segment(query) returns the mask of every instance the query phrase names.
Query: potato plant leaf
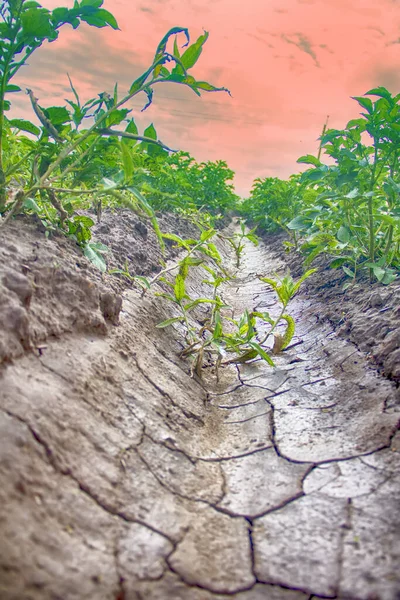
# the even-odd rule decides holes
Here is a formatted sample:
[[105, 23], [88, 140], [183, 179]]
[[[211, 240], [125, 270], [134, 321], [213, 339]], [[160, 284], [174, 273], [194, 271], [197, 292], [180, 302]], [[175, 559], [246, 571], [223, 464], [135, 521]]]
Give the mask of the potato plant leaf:
[[261, 346], [261, 345], [256, 342], [250, 340], [249, 345], [254, 350], [255, 350], [260, 357], [268, 363], [271, 367], [275, 367], [275, 364], [271, 358], [268, 354]]
[[38, 136], [40, 133], [40, 129], [35, 125], [29, 121], [22, 119], [11, 119], [9, 122], [10, 125], [19, 129], [20, 130], [31, 133], [32, 134]]
[[175, 279], [174, 292], [175, 297], [176, 301], [180, 302], [184, 298], [186, 294], [185, 289], [185, 277], [180, 273], [178, 273]]
[[94, 244], [87, 243], [84, 247], [84, 254], [101, 272], [106, 272], [107, 266], [102, 254], [96, 247]]
[[179, 323], [183, 321], [183, 317], [173, 317], [175, 318], [170, 318], [165, 320], [161, 322], [156, 325], [157, 328], [164, 328], [169, 326], [175, 323]]

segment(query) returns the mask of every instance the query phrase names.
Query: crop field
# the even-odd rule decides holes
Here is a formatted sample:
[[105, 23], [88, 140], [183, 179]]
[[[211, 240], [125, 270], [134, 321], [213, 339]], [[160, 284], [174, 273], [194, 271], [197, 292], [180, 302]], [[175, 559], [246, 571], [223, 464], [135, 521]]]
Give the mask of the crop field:
[[[75, 0], [73, 7], [46, 9], [34, 0], [0, 0], [0, 392], [0, 599], [199, 600], [308, 600], [327, 597], [348, 600], [398, 600], [400, 585], [398, 565], [400, 325], [400, 97], [381, 85], [353, 98], [354, 117], [340, 129], [329, 128], [329, 118], [318, 133], [318, 152], [297, 158], [304, 170], [285, 179], [255, 176], [248, 198], [236, 194], [233, 171], [224, 160], [197, 161], [190, 153], [175, 148], [175, 139], [159, 139], [156, 121], [140, 130], [132, 102], [140, 99], [144, 116], [165, 84], [188, 89], [206, 102], [211, 93], [229, 97], [231, 91], [195, 77], [210, 34], [205, 31], [195, 40], [185, 27], [172, 27], [161, 39], [147, 68], [124, 90], [119, 84], [90, 98], [81, 97], [78, 84], [68, 75], [69, 95], [60, 106], [48, 106], [35, 89], [20, 89], [19, 76], [31, 57], [66, 30], [82, 27], [118, 29], [117, 21], [101, 0]], [[31, 118], [14, 118], [13, 100], [25, 92], [30, 99]]]

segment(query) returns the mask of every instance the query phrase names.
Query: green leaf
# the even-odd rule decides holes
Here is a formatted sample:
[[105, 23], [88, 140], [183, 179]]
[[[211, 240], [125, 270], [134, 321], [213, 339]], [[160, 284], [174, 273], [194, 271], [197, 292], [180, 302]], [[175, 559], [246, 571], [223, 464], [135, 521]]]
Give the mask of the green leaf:
[[[70, 11], [67, 8], [63, 7], [58, 7], [60, 8], [55, 8], [52, 12], [52, 20], [53, 24], [57, 26], [60, 23], [66, 21], [70, 22], [69, 21], [68, 19]], [[79, 21], [77, 18], [78, 24], [79, 26]]]
[[260, 281], [264, 282], [271, 286], [276, 292], [278, 289], [278, 282], [270, 278], [263, 277], [259, 277]]
[[104, 186], [104, 190], [111, 190], [116, 188], [120, 185], [118, 183], [108, 178], [104, 177], [102, 180], [103, 186]]
[[[74, 223], [79, 223], [84, 226], [89, 228], [95, 225], [94, 221], [91, 218], [84, 215], [79, 215], [74, 217]], [[92, 243], [91, 245], [93, 247], [94, 247]]]
[[125, 177], [125, 181], [130, 181], [132, 177], [134, 170], [134, 165], [131, 153], [129, 149], [125, 143], [121, 142], [120, 145], [122, 155], [124, 170]]
[[54, 29], [50, 20], [50, 13], [47, 9], [41, 8], [30, 8], [22, 13], [21, 17], [22, 27], [24, 35], [36, 38], [42, 38], [51, 37], [54, 32]]
[[162, 236], [163, 238], [171, 240], [176, 242], [179, 246], [183, 247], [188, 250], [190, 250], [190, 244], [185, 240], [184, 240], [179, 236], [178, 235], [169, 233], [165, 234], [163, 232]]
[[97, 251], [95, 247], [89, 243], [84, 246], [84, 254], [101, 272], [106, 272], [107, 266], [105, 261], [101, 253]]
[[184, 298], [186, 293], [185, 290], [185, 279], [179, 272], [175, 279], [175, 283], [174, 288], [175, 299], [179, 302]]
[[214, 317], [214, 326], [213, 337], [212, 335], [213, 340], [217, 340], [220, 339], [223, 332], [221, 317], [219, 311], [216, 311]]
[[385, 87], [381, 86], [377, 87], [370, 90], [364, 95], [371, 95], [380, 97], [385, 99], [389, 101], [393, 101], [392, 95], [391, 94]]
[[48, 107], [50, 108], [43, 109], [43, 111], [48, 119], [49, 119], [54, 126], [61, 125], [67, 122], [71, 122], [71, 117], [68, 111], [65, 107]]
[[312, 155], [309, 154], [299, 157], [296, 162], [298, 163], [305, 164], [311, 164], [317, 167], [321, 166], [321, 161], [317, 158]]
[[144, 136], [154, 140], [157, 140], [157, 134], [153, 124], [150, 124], [144, 131]]
[[203, 230], [200, 236], [200, 242], [204, 242], [211, 238], [215, 235], [216, 231], [213, 229], [209, 229], [211, 230]]
[[364, 132], [366, 123], [365, 119], [361, 118], [358, 119], [353, 119], [348, 122], [346, 128], [349, 129], [356, 127]]
[[263, 348], [257, 343], [253, 341], [250, 341], [249, 344], [259, 355], [262, 358], [271, 366], [274, 367], [276, 366], [271, 358]]
[[342, 266], [342, 268], [345, 274], [347, 274], [349, 277], [354, 278], [355, 276], [355, 275], [354, 271], [353, 271], [347, 267], [346, 266]]
[[181, 60], [184, 67], [188, 70], [193, 67], [196, 63], [201, 54], [203, 45], [207, 41], [209, 34], [208, 32], [204, 32], [204, 34], [199, 37], [192, 45], [188, 47], [186, 51], [182, 55]]
[[308, 181], [312, 182], [314, 181], [318, 181], [325, 177], [328, 171], [328, 167], [324, 166], [323, 164], [320, 168], [310, 169], [302, 173], [301, 177], [301, 181]]
[[91, 242], [90, 245], [95, 251], [101, 254], [107, 254], [109, 251], [109, 247], [102, 243], [97, 241], [98, 242]]
[[100, 8], [103, 4], [104, 0], [82, 0], [80, 4], [81, 7], [90, 6], [92, 6], [96, 8]]
[[156, 52], [155, 57], [159, 57], [160, 55], [164, 54], [169, 39], [172, 35], [176, 35], [182, 32], [185, 34], [187, 41], [185, 45], [189, 43], [190, 39], [188, 29], [180, 27], [173, 27], [167, 32], [160, 42], [157, 48]]
[[32, 210], [38, 214], [42, 211], [40, 209], [39, 207], [35, 200], [32, 198], [27, 198], [24, 200], [23, 207], [27, 210]]
[[258, 237], [253, 234], [250, 233], [245, 236], [245, 237], [250, 241], [256, 246], [258, 246], [259, 242]]
[[12, 84], [7, 84], [5, 92], [8, 93], [13, 93], [21, 91], [21, 89], [19, 86]]
[[372, 101], [368, 98], [360, 97], [352, 97], [353, 99], [357, 101], [359, 105], [366, 109], [369, 114], [373, 114], [373, 105]]
[[311, 224], [311, 220], [307, 217], [300, 215], [293, 219], [286, 225], [289, 229], [294, 230], [302, 230], [307, 229], [309, 228]]
[[349, 258], [347, 257], [338, 257], [331, 261], [331, 262], [329, 265], [329, 267], [335, 269], [341, 267], [344, 263], [349, 261]]
[[306, 267], [310, 265], [315, 259], [318, 256], [325, 251], [326, 247], [326, 243], [318, 245], [317, 246], [312, 248], [314, 249], [308, 254], [303, 263], [304, 267]]
[[126, 117], [129, 113], [131, 109], [114, 109], [108, 116], [106, 120], [107, 124], [108, 128], [109, 127], [120, 124]]
[[316, 268], [312, 268], [307, 271], [295, 282], [291, 295], [291, 297], [298, 291], [302, 283], [318, 270]]
[[149, 69], [133, 82], [130, 88], [129, 93], [130, 94], [135, 94], [144, 84], [152, 70], [153, 69]]
[[170, 301], [175, 303], [176, 305], [176, 300], [174, 296], [168, 294], [156, 292], [155, 295], [155, 296], [164, 298], [169, 300]]
[[384, 276], [381, 280], [380, 282], [385, 285], [388, 285], [397, 279], [397, 275], [395, 271], [387, 268]]
[[179, 273], [183, 278], [185, 280], [188, 274], [189, 270], [189, 265], [186, 259], [186, 258], [181, 261], [180, 262]]
[[395, 227], [399, 224], [399, 219], [391, 216], [391, 215], [382, 214], [378, 213], [379, 214], [374, 214], [374, 217], [378, 220], [382, 221], [387, 224], [392, 226]]
[[41, 5], [37, 2], [33, 0], [28, 0], [30, 1], [25, 1], [22, 8], [25, 10], [32, 8], [41, 8]]
[[97, 27], [101, 28], [107, 26], [107, 25], [111, 26], [114, 30], [118, 30], [119, 28], [118, 24], [114, 16], [108, 11], [104, 9], [99, 9], [92, 15], [81, 15], [81, 19], [91, 25]]
[[285, 314], [281, 316], [287, 323], [287, 325], [285, 333], [283, 337], [283, 342], [281, 348], [284, 349], [289, 345], [294, 335], [295, 331], [295, 321], [292, 316], [288, 315], [289, 314]]
[[183, 319], [184, 321], [183, 317], [173, 317], [175, 318], [170, 318], [161, 322], [156, 325], [156, 328], [163, 328], [167, 327], [172, 324], [180, 322], [182, 322]]
[[[132, 133], [130, 134], [137, 135], [138, 133], [138, 129], [135, 122], [133, 118], [131, 118], [125, 130], [128, 133]], [[137, 143], [133, 140], [132, 139], [133, 143]]]
[[344, 196], [345, 198], [352, 199], [356, 198], [359, 194], [359, 192], [358, 188], [354, 188], [354, 189], [349, 192], [349, 193]]
[[190, 266], [198, 266], [202, 264], [203, 264], [204, 260], [200, 258], [197, 258], [188, 256], [188, 257], [185, 258], [185, 262]]
[[207, 247], [210, 252], [209, 256], [210, 255], [218, 264], [222, 260], [220, 255], [215, 244], [211, 243], [209, 243], [208, 242]]
[[380, 265], [373, 263], [365, 263], [364, 266], [372, 269], [373, 272], [378, 281], [382, 280], [386, 273], [386, 269], [381, 267]]
[[346, 244], [350, 241], [351, 233], [348, 227], [342, 225], [339, 229], [337, 233], [337, 239], [341, 242]]
[[[178, 47], [177, 38], [176, 36], [174, 39], [174, 45], [173, 54], [176, 58], [180, 58], [180, 52]], [[168, 70], [167, 73], [169, 74]]]
[[35, 125], [29, 121], [22, 119], [13, 119], [9, 121], [10, 126], [15, 127], [23, 131], [25, 131], [37, 136], [40, 134], [40, 129]]
[[199, 298], [191, 302], [188, 302], [185, 306], [185, 310], [188, 311], [192, 309], [200, 304], [216, 304], [216, 302], [217, 301], [206, 298]]
[[134, 281], [137, 281], [142, 288], [145, 289], [150, 289], [150, 284], [147, 278], [143, 276], [140, 276], [136, 275], [134, 276], [133, 277]]

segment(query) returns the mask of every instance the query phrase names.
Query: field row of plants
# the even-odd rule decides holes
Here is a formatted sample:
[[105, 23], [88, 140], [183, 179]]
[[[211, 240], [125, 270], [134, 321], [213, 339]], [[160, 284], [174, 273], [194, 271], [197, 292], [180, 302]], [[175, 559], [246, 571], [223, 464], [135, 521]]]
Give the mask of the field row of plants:
[[[223, 161], [198, 163], [187, 153], [173, 151], [158, 139], [157, 131], [152, 123], [140, 134], [128, 104], [139, 94], [145, 95], [144, 111], [152, 104], [155, 85], [168, 82], [188, 86], [194, 93], [228, 91], [194, 78], [189, 72], [199, 59], [208, 36], [207, 31], [191, 44], [188, 30], [178, 27], [171, 29], [158, 44], [152, 65], [121, 95], [116, 83], [112, 94], [102, 91], [94, 98], [83, 101], [70, 78], [71, 97], [61, 106], [43, 106], [32, 90], [27, 90], [36, 121], [7, 117], [13, 95], [22, 91], [13, 81], [30, 56], [45, 42], [55, 42], [61, 28], [69, 24], [76, 30], [83, 22], [95, 27], [118, 26], [112, 14], [102, 8], [103, 0], [76, 0], [72, 9], [60, 8], [49, 11], [33, 0], [10, 0], [0, 2], [0, 30], [1, 42], [0, 65], [0, 228], [20, 213], [34, 214], [45, 227], [47, 235], [61, 233], [72, 238], [95, 265], [105, 272], [107, 247], [92, 239], [91, 229], [105, 207], [114, 210], [125, 206], [151, 222], [163, 250], [166, 238], [182, 249], [183, 255], [176, 264], [162, 269], [152, 280], [130, 273], [128, 267], [112, 271], [141, 286], [145, 292], [157, 283], [167, 287], [169, 293], [157, 291], [157, 295], [176, 306], [178, 314], [158, 325], [164, 327], [175, 324], [183, 327], [184, 349], [181, 356], [192, 361], [192, 372], [200, 376], [205, 362], [215, 364], [217, 371], [221, 362], [245, 362], [259, 356], [272, 365], [272, 359], [263, 346], [281, 322], [286, 323], [285, 332], [280, 329], [279, 351], [287, 346], [293, 337], [295, 324], [286, 310], [289, 301], [308, 274], [295, 283], [289, 276], [280, 282], [264, 279], [276, 289], [282, 305], [281, 313], [274, 319], [269, 314], [246, 311], [234, 320], [218, 293], [221, 284], [236, 277], [225, 266], [213, 240], [218, 235], [215, 225], [219, 218], [238, 207], [240, 199], [235, 195], [232, 181], [234, 174]], [[178, 212], [194, 220], [199, 227], [198, 239], [185, 239], [160, 231], [156, 214], [158, 210]], [[200, 268], [210, 289], [209, 297], [191, 298], [186, 291], [186, 279], [192, 268]], [[238, 267], [246, 238], [256, 244], [256, 237], [242, 225], [240, 233], [224, 237], [232, 245]], [[208, 317], [201, 325], [190, 317], [190, 312], [201, 304], [208, 308]], [[260, 320], [270, 328], [261, 341], [257, 339], [256, 320]]]
[[62, 28], [69, 25], [76, 29], [83, 23], [96, 27], [119, 28], [113, 15], [102, 8], [103, 0], [76, 0], [72, 9], [60, 8], [49, 11], [33, 0], [7, 0], [0, 3], [0, 212], [2, 225], [21, 212], [36, 213], [48, 232], [60, 231], [72, 237], [83, 249], [87, 257], [103, 270], [107, 267], [103, 257], [106, 247], [91, 241], [91, 228], [95, 221], [82, 211], [94, 210], [94, 218], [100, 219], [102, 208], [126, 206], [151, 220], [162, 247], [164, 243], [155, 215], [156, 210], [184, 212], [188, 216], [202, 212], [206, 221], [233, 208], [237, 202], [232, 183], [233, 173], [223, 161], [198, 163], [186, 152], [173, 152], [158, 139], [157, 131], [151, 122], [140, 134], [129, 106], [131, 100], [140, 94], [144, 99], [143, 111], [151, 105], [156, 85], [168, 82], [189, 87], [194, 93], [228, 91], [194, 78], [189, 72], [199, 59], [208, 37], [207, 31], [191, 44], [188, 30], [180, 27], [172, 28], [159, 43], [152, 63], [146, 71], [134, 81], [128, 90], [121, 94], [116, 83], [112, 93], [101, 91], [95, 98], [81, 99], [75, 85], [70, 79], [71, 95], [62, 106], [43, 106], [33, 90], [26, 90], [31, 102], [34, 121], [7, 117], [13, 95], [23, 92], [13, 81], [30, 56], [45, 42], [55, 42]]
[[30, 56], [45, 42], [54, 42], [64, 26], [79, 27], [82, 22], [91, 26], [119, 28], [115, 18], [102, 7], [104, 0], [76, 0], [72, 9], [60, 7], [49, 11], [33, 0], [8, 0], [0, 2], [0, 210], [2, 225], [19, 212], [35, 212], [49, 232], [59, 230], [73, 237], [83, 248], [87, 256], [103, 269], [105, 248], [91, 241], [92, 218], [78, 211], [94, 209], [99, 220], [103, 207], [126, 206], [150, 218], [163, 246], [155, 214], [157, 210], [181, 212], [209, 224], [232, 210], [239, 211], [246, 219], [268, 233], [283, 228], [290, 236], [289, 244], [304, 253], [306, 267], [320, 254], [330, 255], [332, 268], [341, 268], [354, 281], [359, 272], [367, 272], [386, 285], [394, 280], [400, 265], [400, 184], [399, 165], [400, 143], [400, 94], [395, 96], [381, 86], [356, 99], [363, 112], [340, 130], [323, 128], [318, 155], [301, 156], [297, 162], [311, 166], [300, 175], [293, 175], [286, 181], [275, 178], [256, 179], [249, 198], [242, 202], [235, 194], [232, 182], [234, 174], [223, 161], [198, 163], [186, 152], [174, 152], [160, 141], [152, 123], [140, 134], [128, 103], [140, 93], [145, 99], [143, 111], [151, 105], [156, 84], [171, 82], [189, 87], [195, 93], [229, 91], [195, 79], [190, 72], [199, 58], [209, 35], [206, 31], [191, 45], [186, 28], [175, 27], [166, 34], [157, 47], [152, 65], [121, 95], [116, 84], [111, 94], [103, 90], [94, 98], [82, 100], [70, 79], [71, 97], [61, 106], [43, 107], [33, 90], [27, 90], [36, 121], [7, 117], [13, 95], [22, 91], [13, 81]]
[[[293, 175], [286, 181], [275, 178], [256, 179], [249, 198], [240, 206], [241, 213], [250, 221], [259, 225], [260, 229], [271, 232], [281, 229], [286, 231], [290, 239], [286, 246], [296, 248], [304, 254], [306, 267], [318, 256], [324, 254], [330, 257], [330, 267], [342, 269], [350, 279], [344, 286], [352, 285], [358, 274], [369, 273], [370, 277], [388, 285], [397, 277], [400, 265], [400, 94], [393, 96], [385, 87], [378, 87], [355, 99], [363, 111], [358, 118], [352, 119], [342, 130], [323, 128], [318, 156], [308, 155], [300, 157], [297, 162], [311, 166], [300, 175]], [[324, 163], [321, 155], [328, 159]]]

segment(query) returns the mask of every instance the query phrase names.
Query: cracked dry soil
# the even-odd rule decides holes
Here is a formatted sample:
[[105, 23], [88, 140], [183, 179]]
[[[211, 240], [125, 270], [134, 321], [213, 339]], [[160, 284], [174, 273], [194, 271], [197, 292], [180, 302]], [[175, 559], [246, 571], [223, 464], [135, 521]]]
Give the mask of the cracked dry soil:
[[[296, 297], [291, 310], [297, 321], [296, 345], [277, 357], [274, 370], [261, 361], [223, 368], [219, 383], [207, 368], [202, 382], [188, 376], [188, 364], [179, 360], [180, 338], [177, 329], [155, 329], [155, 324], [171, 315], [171, 308], [149, 294], [143, 297], [134, 289], [124, 290], [121, 304], [122, 281], [98, 274], [64, 239], [45, 240], [32, 223], [21, 222], [10, 226], [2, 246], [0, 301], [2, 305], [0, 395], [0, 596], [1, 600], [224, 600], [308, 600], [319, 598], [358, 600], [398, 600], [400, 596], [400, 474], [399, 398], [395, 382], [384, 378], [355, 344], [337, 336], [329, 322], [321, 323], [319, 298]], [[276, 296], [254, 274], [284, 271], [285, 266], [263, 243], [257, 248], [249, 246], [235, 281], [224, 287], [223, 297], [238, 315], [246, 307], [275, 311]], [[132, 248], [131, 267], [137, 272], [155, 269], [154, 239], [137, 240], [146, 231], [129, 217], [117, 220]], [[191, 276], [189, 290], [201, 292], [201, 274]], [[110, 261], [120, 265], [124, 258], [113, 254]], [[174, 231], [182, 225], [171, 219], [168, 225]], [[228, 249], [220, 247], [228, 260]]]

